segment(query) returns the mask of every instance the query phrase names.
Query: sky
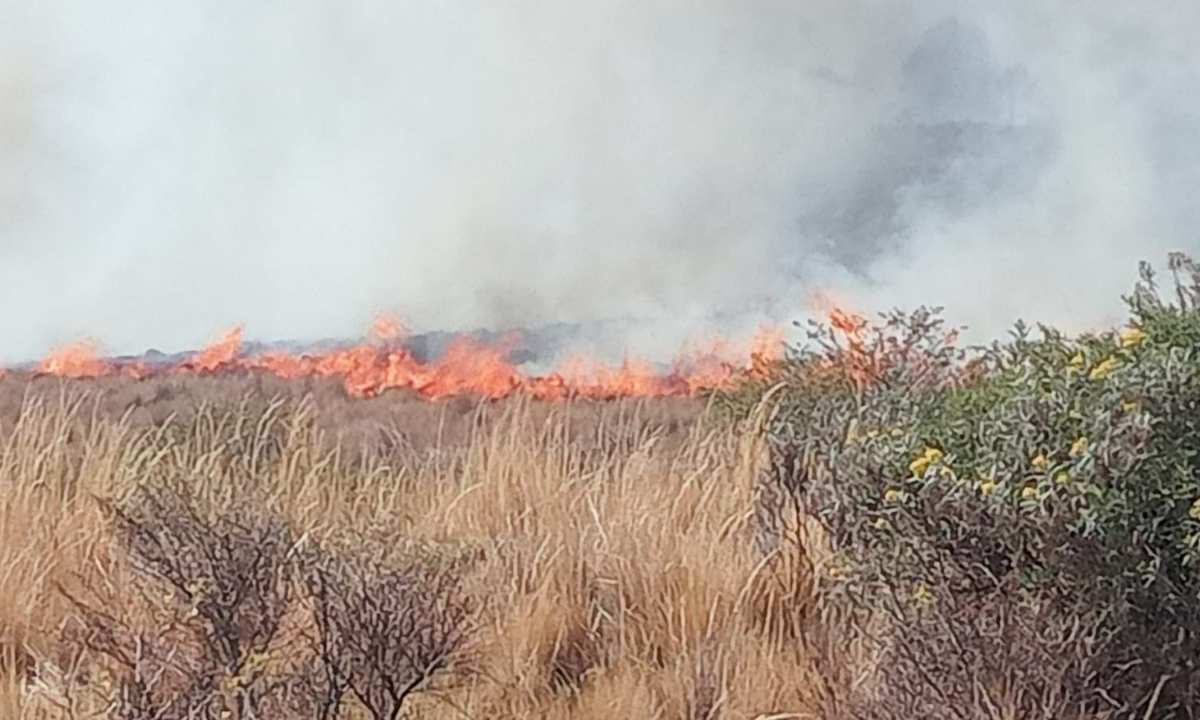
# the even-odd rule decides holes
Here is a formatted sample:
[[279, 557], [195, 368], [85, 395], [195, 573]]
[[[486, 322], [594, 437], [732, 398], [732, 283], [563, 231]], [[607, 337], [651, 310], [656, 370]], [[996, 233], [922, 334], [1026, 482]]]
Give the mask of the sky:
[[1200, 158], [1200, 4], [1193, 2], [896, 2], [853, 0], [611, 0], [586, 3], [332, 0], [0, 2], [0, 362], [23, 362], [64, 343], [94, 337], [111, 353], [196, 348], [240, 322], [254, 339], [357, 337], [378, 312], [397, 312], [413, 329], [502, 328], [632, 317], [645, 325], [630, 343], [667, 345], [718, 321], [752, 324], [805, 318], [813, 291], [824, 291], [864, 313], [936, 304], [975, 338], [999, 336], [1019, 317], [1077, 331], [1119, 323], [1141, 259], [1164, 265], [1169, 250], [1198, 251]]

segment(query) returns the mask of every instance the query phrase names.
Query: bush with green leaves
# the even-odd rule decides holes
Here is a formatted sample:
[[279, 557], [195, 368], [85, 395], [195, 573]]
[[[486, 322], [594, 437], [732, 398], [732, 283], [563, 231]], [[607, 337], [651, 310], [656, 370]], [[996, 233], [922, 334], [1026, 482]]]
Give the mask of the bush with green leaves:
[[812, 327], [809, 346], [794, 350], [767, 395], [774, 408], [766, 429], [772, 458], [759, 490], [761, 516], [789, 498], [824, 525], [835, 555], [825, 575], [831, 597], [860, 611], [863, 632], [880, 632], [881, 673], [858, 700], [862, 717], [1200, 717], [1200, 363], [1200, 269], [1183, 255], [1171, 255], [1175, 297], [1164, 299], [1147, 264], [1128, 303], [1130, 324], [1121, 330], [1070, 337], [1047, 327], [1016, 326], [1010, 340], [982, 348], [960, 349], [934, 309], [884, 315], [880, 323]]

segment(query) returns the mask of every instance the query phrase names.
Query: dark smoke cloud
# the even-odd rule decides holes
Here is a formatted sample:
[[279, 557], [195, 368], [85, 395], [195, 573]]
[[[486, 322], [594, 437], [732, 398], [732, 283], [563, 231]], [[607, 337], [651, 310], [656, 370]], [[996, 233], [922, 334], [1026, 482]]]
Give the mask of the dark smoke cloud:
[[95, 335], [114, 353], [196, 346], [239, 321], [257, 338], [354, 336], [381, 310], [399, 310], [416, 328], [499, 327], [609, 319], [644, 319], [627, 338], [640, 350], [664, 351], [700, 326], [804, 317], [808, 292], [824, 288], [865, 310], [939, 303], [983, 337], [1001, 332], [1019, 316], [1077, 329], [1116, 322], [1139, 259], [1162, 260], [1169, 249], [1195, 250], [1200, 180], [1200, 6], [1190, 3], [761, 1], [725, 0], [578, 3], [352, 2], [23, 2], [0, 1], [0, 361], [25, 360], [58, 343]]

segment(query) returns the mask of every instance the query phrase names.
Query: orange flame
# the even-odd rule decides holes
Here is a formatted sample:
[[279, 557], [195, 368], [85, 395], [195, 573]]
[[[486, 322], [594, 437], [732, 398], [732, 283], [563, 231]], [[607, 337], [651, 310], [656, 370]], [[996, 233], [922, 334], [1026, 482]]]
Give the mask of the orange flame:
[[224, 366], [231, 364], [241, 347], [243, 330], [240, 325], [227, 331], [221, 339], [203, 349], [193, 358], [185, 364], [185, 369], [203, 372], [212, 372]]
[[784, 349], [786, 345], [786, 337], [782, 328], [773, 326], [764, 326], [759, 328], [753, 339], [750, 352], [751, 366], [751, 373], [757, 376], [764, 376], [768, 374], [770, 365], [782, 360], [784, 356]]
[[867, 348], [866, 343], [867, 319], [861, 314], [845, 309], [845, 303], [834, 298], [830, 291], [818, 290], [810, 293], [809, 304], [814, 310], [825, 315], [830, 327], [846, 346], [839, 352], [836, 360], [831, 358], [829, 362], [834, 363], [847, 373], [853, 383], [860, 388], [874, 381], [879, 375], [880, 371], [877, 360]]
[[68, 345], [52, 352], [40, 362], [38, 369], [38, 373], [70, 378], [94, 378], [110, 374], [115, 370], [115, 366], [99, 356], [97, 343], [87, 340]]
[[327, 377], [340, 378], [348, 395], [360, 398], [374, 397], [390, 389], [409, 389], [428, 399], [471, 394], [496, 399], [522, 392], [543, 400], [562, 400], [574, 397], [597, 399], [694, 395], [705, 390], [720, 388], [760, 372], [782, 355], [783, 331], [778, 328], [761, 328], [746, 349], [721, 338], [684, 350], [664, 373], [647, 360], [629, 357], [615, 367], [584, 356], [569, 357], [544, 377], [523, 374], [508, 358], [520, 337], [512, 333], [487, 345], [464, 336], [454, 340], [438, 360], [424, 364], [397, 343], [409, 333], [400, 321], [382, 315], [372, 325], [365, 340], [354, 347], [313, 354], [268, 353], [241, 357], [243, 329], [237, 326], [188, 360], [167, 368], [155, 368], [141, 363], [119, 364], [100, 357], [93, 344], [81, 343], [53, 352], [39, 365], [42, 373], [70, 377], [96, 377], [121, 373], [138, 379], [162, 372], [218, 373], [249, 370], [268, 373], [283, 378]]
[[368, 333], [369, 340], [382, 344], [392, 344], [402, 340], [409, 335], [409, 330], [400, 319], [388, 314], [380, 314], [374, 320]]

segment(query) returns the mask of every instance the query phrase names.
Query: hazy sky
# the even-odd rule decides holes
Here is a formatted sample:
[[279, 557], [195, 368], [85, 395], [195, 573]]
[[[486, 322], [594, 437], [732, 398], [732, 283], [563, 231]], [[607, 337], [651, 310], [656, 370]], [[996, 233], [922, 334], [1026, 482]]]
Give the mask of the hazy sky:
[[997, 334], [1019, 316], [1076, 328], [1116, 322], [1140, 258], [1163, 264], [1170, 249], [1197, 250], [1200, 215], [1200, 4], [1193, 2], [912, 2], [725, 0], [575, 2], [279, 0], [178, 2], [0, 1], [0, 361], [25, 360], [63, 342], [93, 335], [114, 352], [195, 347], [240, 321], [255, 338], [356, 336], [378, 310], [397, 310], [419, 329], [514, 325], [628, 316], [654, 319], [676, 332], [716, 312], [802, 318], [808, 292], [829, 289], [867, 311], [942, 303], [951, 319]]

